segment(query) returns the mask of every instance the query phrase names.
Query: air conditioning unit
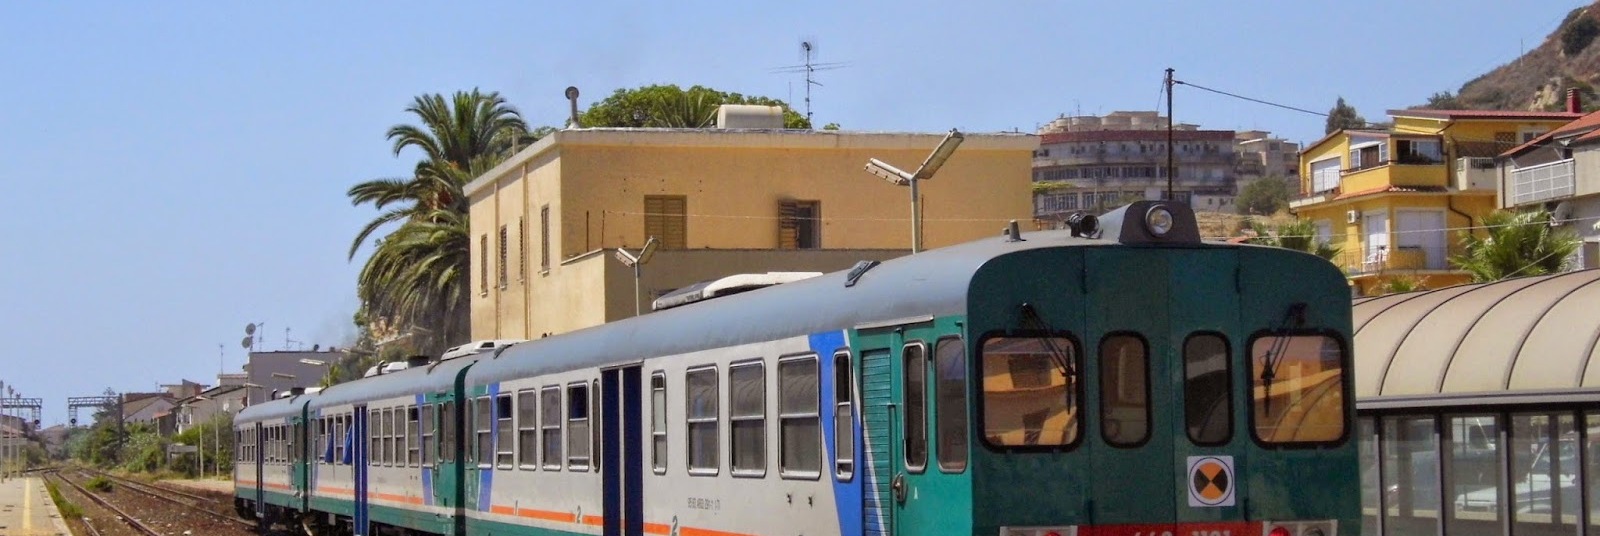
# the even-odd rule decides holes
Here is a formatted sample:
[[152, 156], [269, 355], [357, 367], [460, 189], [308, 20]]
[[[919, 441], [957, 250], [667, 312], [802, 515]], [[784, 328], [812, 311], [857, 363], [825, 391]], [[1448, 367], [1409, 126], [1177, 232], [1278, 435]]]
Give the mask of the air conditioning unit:
[[1359, 213], [1354, 210], [1349, 210], [1346, 214], [1347, 224], [1357, 224], [1359, 221]]

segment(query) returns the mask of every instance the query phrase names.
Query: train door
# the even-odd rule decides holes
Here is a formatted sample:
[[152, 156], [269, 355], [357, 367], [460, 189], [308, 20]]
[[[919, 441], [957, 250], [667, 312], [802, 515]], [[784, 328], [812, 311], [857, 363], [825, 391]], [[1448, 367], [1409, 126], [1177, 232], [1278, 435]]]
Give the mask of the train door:
[[604, 536], [643, 536], [643, 497], [644, 445], [642, 413], [643, 389], [640, 366], [633, 365], [603, 371], [600, 386], [601, 463], [600, 468], [603, 486]]
[[264, 482], [265, 478], [264, 463], [264, 429], [261, 423], [257, 421], [253, 427], [250, 440], [253, 445], [252, 454], [255, 478], [254, 493], [255, 514], [258, 520], [265, 519]]
[[428, 415], [422, 417], [430, 420], [437, 433], [429, 438], [433, 452], [430, 479], [433, 490], [433, 504], [442, 508], [449, 517], [454, 534], [463, 534], [465, 529], [465, 512], [463, 506], [465, 496], [463, 486], [464, 474], [461, 468], [464, 462], [459, 456], [464, 456], [464, 442], [458, 432], [463, 425], [462, 411], [458, 411], [456, 392], [461, 390], [461, 381], [458, 375], [456, 391], [435, 396]]
[[862, 506], [864, 535], [895, 535], [895, 496], [897, 479], [903, 490], [903, 474], [895, 470], [901, 465], [896, 456], [899, 420], [896, 414], [896, 396], [893, 353], [888, 349], [874, 349], [861, 352], [862, 421], [865, 452], [863, 502]]
[[370, 440], [369, 420], [366, 405], [357, 405], [353, 411], [352, 433], [355, 439], [348, 443], [353, 450], [352, 467], [354, 493], [353, 524], [353, 532], [355, 536], [365, 536], [369, 534], [368, 462], [370, 454], [368, 447]]
[[1181, 470], [1170, 463], [1174, 456], [1173, 412], [1168, 401], [1177, 396], [1170, 380], [1174, 353], [1168, 340], [1169, 268], [1167, 257], [1132, 248], [1089, 248], [1085, 253], [1088, 275], [1083, 346], [1086, 354], [1088, 426], [1083, 444], [1089, 453], [1090, 523], [1100, 527], [1095, 534], [1158, 536], [1174, 532], [1175, 500], [1183, 491], [1173, 486]]
[[308, 501], [310, 496], [308, 460], [305, 454], [308, 443], [306, 432], [306, 421], [301, 415], [290, 418], [290, 440], [288, 445], [290, 466], [290, 483], [293, 490], [297, 507], [302, 512], [307, 511]]
[[1249, 527], [1229, 525], [1242, 519], [1236, 497], [1244, 497], [1244, 482], [1236, 476], [1247, 461], [1232, 454], [1241, 450], [1228, 448], [1242, 436], [1235, 416], [1239, 408], [1235, 393], [1249, 387], [1236, 384], [1241, 372], [1236, 365], [1243, 355], [1240, 310], [1236, 279], [1238, 251], [1231, 249], [1181, 251], [1184, 261], [1170, 263], [1171, 278], [1168, 340], [1172, 346], [1174, 374], [1168, 383], [1180, 392], [1165, 398], [1156, 398], [1170, 408], [1174, 450], [1171, 466], [1182, 470], [1174, 478], [1176, 520], [1189, 532], [1200, 531], [1239, 534]]

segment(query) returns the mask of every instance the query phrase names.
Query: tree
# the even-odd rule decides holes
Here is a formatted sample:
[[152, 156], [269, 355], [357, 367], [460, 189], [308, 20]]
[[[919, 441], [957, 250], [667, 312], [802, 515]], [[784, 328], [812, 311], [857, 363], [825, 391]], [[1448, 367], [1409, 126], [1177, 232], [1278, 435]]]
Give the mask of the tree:
[[511, 155], [515, 149], [536, 141], [518, 112], [497, 93], [456, 92], [448, 99], [438, 94], [418, 96], [405, 110], [417, 116], [422, 125], [400, 124], [390, 128], [387, 135], [397, 156], [409, 147], [424, 153], [410, 177], [370, 180], [351, 187], [347, 193], [353, 205], [371, 204], [382, 213], [359, 231], [351, 245], [348, 255], [352, 260], [361, 246], [379, 229], [395, 223], [401, 224], [380, 240], [358, 276], [357, 291], [368, 319], [380, 319], [388, 326], [401, 326], [414, 333], [410, 347], [432, 356], [468, 337], [470, 250], [465, 184]]
[[1270, 230], [1266, 225], [1254, 220], [1248, 220], [1248, 227], [1257, 235], [1246, 242], [1250, 243], [1288, 249], [1309, 253], [1330, 261], [1339, 255], [1342, 248], [1333, 245], [1329, 242], [1317, 239], [1315, 226], [1310, 220], [1296, 220], [1280, 225]]
[[1570, 230], [1553, 228], [1550, 224], [1551, 214], [1545, 211], [1516, 212], [1497, 210], [1483, 219], [1488, 236], [1481, 239], [1466, 231], [1461, 241], [1465, 252], [1451, 259], [1458, 267], [1470, 273], [1475, 282], [1489, 282], [1513, 277], [1541, 275], [1559, 272], [1580, 245], [1580, 239]]
[[1423, 107], [1428, 109], [1447, 110], [1455, 110], [1465, 108], [1457, 96], [1448, 91], [1435, 92], [1430, 98], [1429, 96], [1428, 103]]
[[1239, 210], [1245, 214], [1264, 215], [1271, 215], [1288, 208], [1289, 185], [1282, 177], [1270, 176], [1251, 182], [1241, 189], [1236, 199]]
[[1353, 129], [1366, 127], [1366, 120], [1358, 113], [1354, 107], [1348, 105], [1341, 96], [1328, 114], [1325, 124], [1325, 133], [1331, 133], [1343, 129]]
[[785, 128], [807, 129], [812, 127], [807, 119], [793, 110], [782, 100], [724, 92], [696, 85], [686, 89], [673, 85], [651, 85], [633, 89], [618, 89], [609, 97], [593, 104], [579, 116], [583, 127], [678, 128], [707, 128], [715, 125], [718, 106], [725, 104], [740, 104], [782, 106]]

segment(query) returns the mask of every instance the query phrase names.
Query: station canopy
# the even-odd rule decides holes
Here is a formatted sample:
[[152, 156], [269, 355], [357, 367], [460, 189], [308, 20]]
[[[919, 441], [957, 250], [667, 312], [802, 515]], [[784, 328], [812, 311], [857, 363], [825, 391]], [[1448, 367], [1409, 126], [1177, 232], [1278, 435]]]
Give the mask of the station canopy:
[[1355, 374], [1358, 406], [1364, 409], [1552, 403], [1600, 401], [1600, 268], [1358, 299], [1353, 308]]

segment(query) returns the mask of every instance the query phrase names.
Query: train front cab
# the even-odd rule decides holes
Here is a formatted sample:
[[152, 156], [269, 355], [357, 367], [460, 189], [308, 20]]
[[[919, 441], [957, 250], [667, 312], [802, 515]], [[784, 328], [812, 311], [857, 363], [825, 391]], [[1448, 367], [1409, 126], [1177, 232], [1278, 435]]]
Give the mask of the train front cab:
[[[995, 258], [973, 276], [967, 315], [859, 333], [860, 377], [866, 458], [863, 505], [866, 534], [907, 534], [1199, 536], [1332, 536], [1359, 532], [1354, 443], [1348, 440], [1354, 417], [1349, 375], [1349, 295], [1341, 274], [1324, 260], [1283, 250], [1202, 244], [1192, 229], [1192, 244], [1133, 243], [1113, 237], [1102, 244], [1026, 250]], [[1194, 220], [1185, 207], [1173, 207], [1179, 227]]]

